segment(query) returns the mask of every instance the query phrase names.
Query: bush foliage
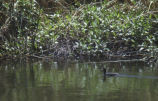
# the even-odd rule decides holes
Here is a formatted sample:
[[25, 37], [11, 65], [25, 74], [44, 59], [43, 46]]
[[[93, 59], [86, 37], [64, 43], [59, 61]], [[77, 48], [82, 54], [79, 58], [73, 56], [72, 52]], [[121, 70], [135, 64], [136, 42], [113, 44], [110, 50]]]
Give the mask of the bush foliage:
[[[61, 11], [59, 10], [52, 13], [54, 14], [48, 14], [43, 11], [37, 4], [37, 2], [31, 2], [27, 0], [18, 0], [15, 4], [9, 3], [1, 4], [3, 8], [0, 9], [1, 13], [6, 16], [7, 16], [8, 22], [6, 20], [1, 27], [0, 34], [2, 38], [1, 42], [0, 51], [1, 56], [8, 55], [6, 56], [21, 55], [45, 56], [56, 57], [75, 57], [86, 56], [101, 57], [118, 55], [119, 56], [136, 56], [140, 55], [146, 56], [147, 53], [152, 51], [157, 48], [158, 39], [157, 35], [158, 15], [154, 11], [143, 5], [135, 1], [135, 5], [123, 4], [115, 4], [111, 7], [107, 9], [108, 2], [102, 2], [101, 4], [93, 3], [88, 4], [84, 5], [80, 5], [78, 8], [71, 6], [68, 12]], [[14, 26], [15, 27], [9, 27]]]

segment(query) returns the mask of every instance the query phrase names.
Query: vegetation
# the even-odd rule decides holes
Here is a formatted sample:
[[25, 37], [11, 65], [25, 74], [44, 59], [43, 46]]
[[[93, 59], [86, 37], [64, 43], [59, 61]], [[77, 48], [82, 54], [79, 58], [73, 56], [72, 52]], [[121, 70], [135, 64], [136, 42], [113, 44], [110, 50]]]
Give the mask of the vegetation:
[[109, 2], [106, 0], [104, 2], [98, 3], [81, 4], [76, 2], [75, 4], [68, 7], [64, 11], [64, 9], [53, 10], [50, 14], [46, 9], [40, 7], [37, 2], [28, 0], [18, 0], [15, 2], [11, 2], [7, 3], [1, 2], [0, 5], [0, 28], [1, 26], [0, 33], [0, 58], [13, 56], [15, 57], [20, 55], [23, 56], [28, 56], [54, 58], [80, 58], [82, 57], [90, 59], [94, 57], [101, 59], [106, 59], [110, 57], [135, 58], [142, 58], [151, 59], [155, 62], [158, 50], [157, 46], [158, 42], [158, 28], [157, 30], [158, 22], [158, 14], [156, 6], [157, 2], [158, 1], [152, 0], [144, 3], [143, 0], [133, 0], [131, 4], [124, 2], [125, 3], [115, 2]]

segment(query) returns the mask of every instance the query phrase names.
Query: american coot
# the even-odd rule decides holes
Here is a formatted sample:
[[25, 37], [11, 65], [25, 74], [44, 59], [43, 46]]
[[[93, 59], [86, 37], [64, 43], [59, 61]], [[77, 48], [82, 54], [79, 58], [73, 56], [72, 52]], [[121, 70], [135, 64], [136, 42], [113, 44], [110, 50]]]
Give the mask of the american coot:
[[106, 68], [103, 68], [103, 71], [104, 75], [103, 73], [104, 77], [107, 76], [116, 76], [120, 74], [118, 73], [112, 73], [108, 72], [107, 74]]

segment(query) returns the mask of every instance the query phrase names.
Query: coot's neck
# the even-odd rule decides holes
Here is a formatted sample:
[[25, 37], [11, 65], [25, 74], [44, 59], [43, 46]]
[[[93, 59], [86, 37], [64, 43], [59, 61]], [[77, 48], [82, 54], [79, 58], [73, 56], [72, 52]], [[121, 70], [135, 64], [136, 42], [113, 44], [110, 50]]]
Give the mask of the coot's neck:
[[103, 71], [105, 77], [106, 75], [106, 68], [103, 68]]

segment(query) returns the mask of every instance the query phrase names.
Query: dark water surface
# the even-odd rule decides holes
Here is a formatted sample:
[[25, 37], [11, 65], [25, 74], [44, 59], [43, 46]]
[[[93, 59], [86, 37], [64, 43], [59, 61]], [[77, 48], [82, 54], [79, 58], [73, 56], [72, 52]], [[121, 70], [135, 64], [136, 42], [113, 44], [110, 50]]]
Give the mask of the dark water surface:
[[[0, 63], [0, 101], [158, 101], [158, 69], [153, 66], [149, 66], [142, 62], [87, 62], [83, 63], [75, 62], [56, 62], [44, 60], [45, 61], [36, 61], [31, 60], [27, 61], [6, 61]], [[102, 66], [106, 67], [109, 72], [118, 72], [122, 76], [104, 78], [101, 69]]]

